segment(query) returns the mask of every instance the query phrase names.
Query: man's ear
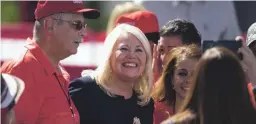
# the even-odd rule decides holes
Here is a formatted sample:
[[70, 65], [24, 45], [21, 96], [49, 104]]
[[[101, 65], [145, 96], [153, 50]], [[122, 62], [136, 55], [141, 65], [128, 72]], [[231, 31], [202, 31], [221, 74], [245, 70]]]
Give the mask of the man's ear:
[[54, 19], [52, 19], [48, 17], [49, 18], [44, 19], [43, 26], [44, 24], [44, 30], [47, 30], [47, 32], [52, 32], [54, 30], [54, 26], [52, 25], [54, 25], [53, 20]]

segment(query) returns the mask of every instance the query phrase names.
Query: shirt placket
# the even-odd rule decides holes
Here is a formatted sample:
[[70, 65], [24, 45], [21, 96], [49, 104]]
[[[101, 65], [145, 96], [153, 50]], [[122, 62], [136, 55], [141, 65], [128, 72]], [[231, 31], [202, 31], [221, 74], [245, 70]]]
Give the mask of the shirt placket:
[[59, 82], [62, 89], [67, 100], [69, 107], [70, 110], [72, 114], [71, 116], [72, 116], [74, 123], [74, 124], [78, 124], [78, 120], [76, 118], [77, 115], [75, 113], [74, 108], [73, 108], [71, 99], [68, 92], [68, 82], [62, 77], [64, 76], [58, 75], [56, 77]]

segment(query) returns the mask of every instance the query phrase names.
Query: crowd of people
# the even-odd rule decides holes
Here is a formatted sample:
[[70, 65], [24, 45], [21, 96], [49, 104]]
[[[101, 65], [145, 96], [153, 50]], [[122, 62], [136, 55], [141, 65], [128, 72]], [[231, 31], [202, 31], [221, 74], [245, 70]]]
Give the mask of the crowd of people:
[[84, 70], [78, 78], [71, 81], [68, 72], [61, 66], [60, 61], [76, 53], [80, 43], [85, 35], [86, 19], [97, 19], [100, 15], [100, 11], [92, 8], [85, 8], [82, 1], [39, 1], [35, 13], [35, 20], [32, 38], [27, 38], [26, 50], [15, 60], [4, 62], [1, 68], [1, 123], [6, 124], [119, 124], [244, 124], [256, 124], [256, 22], [248, 30], [246, 40], [239, 36], [233, 38], [242, 45], [235, 52], [224, 46], [211, 47], [205, 51], [201, 49], [204, 42], [202, 34], [197, 29], [193, 22], [180, 18], [172, 19], [160, 28], [157, 15], [140, 5], [130, 2], [119, 4], [113, 10], [108, 24], [107, 35], [104, 42], [104, 48], [99, 66], [94, 70]]

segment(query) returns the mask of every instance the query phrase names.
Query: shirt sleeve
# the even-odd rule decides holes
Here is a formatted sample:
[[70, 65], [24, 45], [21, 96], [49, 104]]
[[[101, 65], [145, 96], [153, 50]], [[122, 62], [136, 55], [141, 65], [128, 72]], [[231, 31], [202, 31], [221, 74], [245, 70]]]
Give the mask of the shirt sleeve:
[[39, 112], [40, 114], [40, 109], [42, 105], [43, 99], [41, 95], [40, 94], [40, 89], [37, 83], [36, 84], [36, 80], [32, 73], [27, 70], [21, 70], [25, 68], [20, 67], [15, 69], [9, 66], [2, 66], [2, 73], [7, 73], [18, 77], [24, 81], [25, 87], [24, 91], [20, 98], [18, 102], [14, 107], [16, 122], [20, 124], [35, 124], [38, 118]]
[[92, 121], [95, 120], [96, 115], [94, 114], [98, 112], [94, 110], [96, 109], [92, 107], [94, 103], [94, 100], [92, 99], [96, 99], [98, 98], [93, 98], [94, 91], [93, 90], [94, 88], [90, 85], [93, 85], [94, 81], [90, 79], [92, 78], [85, 77], [81, 77], [83, 78], [78, 78], [70, 82], [69, 89], [69, 93], [73, 101], [73, 102], [77, 109], [79, 113], [80, 117], [80, 123], [83, 124], [88, 123], [88, 124], [92, 123], [96, 123]]

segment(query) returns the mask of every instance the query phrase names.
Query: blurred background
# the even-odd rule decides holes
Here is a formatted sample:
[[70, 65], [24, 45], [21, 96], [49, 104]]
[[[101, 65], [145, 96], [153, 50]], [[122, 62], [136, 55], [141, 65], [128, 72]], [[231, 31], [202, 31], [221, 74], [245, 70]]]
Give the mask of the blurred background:
[[[180, 18], [188, 20], [194, 23], [202, 35], [203, 39], [209, 40], [230, 39], [234, 39], [238, 35], [246, 36], [246, 31], [252, 23], [256, 21], [256, 1], [177, 1], [151, 1], [135, 0], [133, 1], [83, 1], [86, 7], [98, 9], [101, 13], [101, 17], [96, 20], [87, 20], [88, 25], [87, 34], [84, 39], [84, 41], [78, 49], [78, 53], [62, 61], [63, 64], [71, 75], [71, 79], [78, 77], [83, 69], [95, 69], [101, 56], [101, 50], [106, 34], [106, 29], [110, 15], [114, 7], [118, 4], [126, 2], [135, 2], [144, 6], [148, 10], [156, 13], [161, 28], [169, 20]], [[27, 38], [32, 36], [32, 32], [34, 20], [34, 11], [38, 1], [1, 1], [1, 62], [17, 57], [18, 57], [23, 48], [22, 46], [24, 45]]]

